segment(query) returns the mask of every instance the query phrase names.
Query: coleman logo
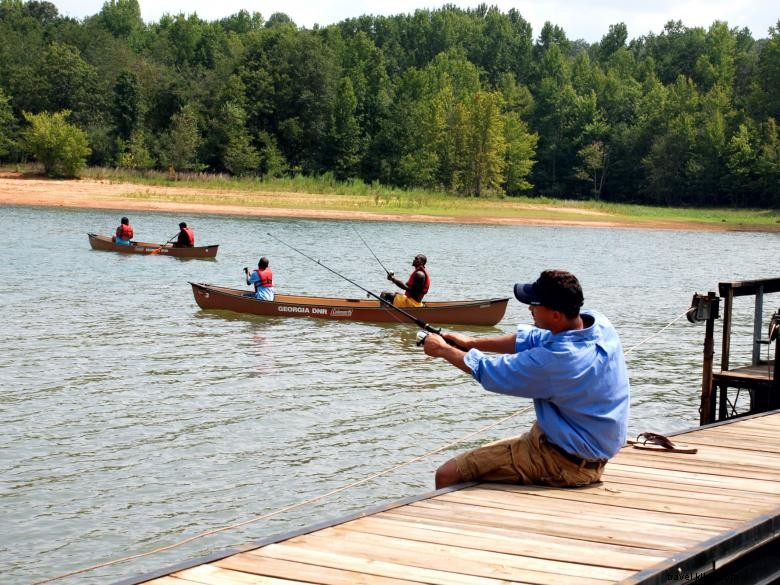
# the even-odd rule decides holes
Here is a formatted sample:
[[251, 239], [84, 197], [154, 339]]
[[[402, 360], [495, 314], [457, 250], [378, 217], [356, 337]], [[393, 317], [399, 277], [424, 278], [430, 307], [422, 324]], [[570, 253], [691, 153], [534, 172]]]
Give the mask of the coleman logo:
[[352, 315], [353, 311], [350, 309], [335, 309], [331, 310], [331, 316], [334, 317], [349, 317]]

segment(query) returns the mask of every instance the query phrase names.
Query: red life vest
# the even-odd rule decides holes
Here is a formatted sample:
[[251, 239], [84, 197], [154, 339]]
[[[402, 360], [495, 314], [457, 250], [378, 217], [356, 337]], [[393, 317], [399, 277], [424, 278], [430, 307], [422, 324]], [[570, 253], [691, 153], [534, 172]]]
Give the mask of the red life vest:
[[272, 277], [273, 279], [272, 271], [270, 267], [263, 270], [257, 269], [253, 271], [258, 274], [259, 282], [254, 283], [256, 292], [258, 288], [269, 288], [273, 286]]
[[194, 232], [192, 228], [187, 227], [180, 229], [186, 236], [189, 241], [183, 245], [194, 247], [195, 243], [195, 239]]
[[[405, 292], [405, 295], [421, 303], [423, 298], [428, 291], [431, 283], [430, 276], [425, 266], [417, 267], [411, 274], [406, 284], [407, 288]], [[423, 272], [425, 276], [425, 281], [422, 290], [415, 289], [415, 274], [419, 271]]]
[[132, 227], [128, 224], [120, 224], [116, 231], [116, 237], [125, 240], [131, 240], [134, 234]]

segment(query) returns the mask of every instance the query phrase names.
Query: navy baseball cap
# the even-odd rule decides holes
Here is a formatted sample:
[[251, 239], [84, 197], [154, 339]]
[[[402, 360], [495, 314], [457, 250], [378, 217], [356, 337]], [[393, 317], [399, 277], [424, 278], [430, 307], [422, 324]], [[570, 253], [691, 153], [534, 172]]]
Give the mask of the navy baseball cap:
[[520, 302], [530, 305], [540, 305], [569, 314], [576, 314], [583, 305], [584, 298], [580, 284], [574, 275], [568, 272], [557, 270], [549, 270], [543, 272], [537, 280], [531, 283], [518, 283], [514, 285], [514, 295]]

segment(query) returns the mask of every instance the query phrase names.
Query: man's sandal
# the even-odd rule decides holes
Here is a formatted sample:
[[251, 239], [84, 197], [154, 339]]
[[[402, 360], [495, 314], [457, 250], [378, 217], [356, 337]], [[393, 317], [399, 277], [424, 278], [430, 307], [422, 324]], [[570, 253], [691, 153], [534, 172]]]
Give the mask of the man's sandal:
[[635, 441], [626, 441], [636, 449], [638, 449], [693, 454], [697, 453], [698, 449], [689, 447], [686, 445], [673, 443], [670, 439], [662, 435], [650, 432], [643, 432], [638, 435]]

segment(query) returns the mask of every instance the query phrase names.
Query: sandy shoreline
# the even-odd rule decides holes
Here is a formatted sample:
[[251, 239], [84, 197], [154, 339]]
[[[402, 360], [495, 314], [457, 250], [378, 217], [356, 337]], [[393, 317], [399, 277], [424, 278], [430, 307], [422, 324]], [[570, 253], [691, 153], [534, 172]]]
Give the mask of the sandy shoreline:
[[566, 226], [575, 227], [632, 228], [701, 231], [730, 231], [734, 230], [780, 232], [780, 226], [737, 226], [678, 221], [628, 221], [605, 214], [585, 213], [578, 209], [556, 208], [571, 214], [581, 214], [583, 219], [550, 219], [490, 216], [453, 217], [416, 214], [399, 214], [376, 212], [263, 207], [235, 204], [209, 204], [159, 201], [130, 198], [128, 194], [153, 193], [182, 197], [204, 194], [212, 195], [226, 192], [177, 187], [163, 187], [85, 179], [75, 180], [54, 180], [37, 177], [29, 178], [18, 173], [0, 172], [0, 205], [9, 205], [114, 210], [123, 214], [134, 211], [165, 212], [184, 214], [207, 214], [263, 217], [374, 221], [404, 221], [473, 224]]

